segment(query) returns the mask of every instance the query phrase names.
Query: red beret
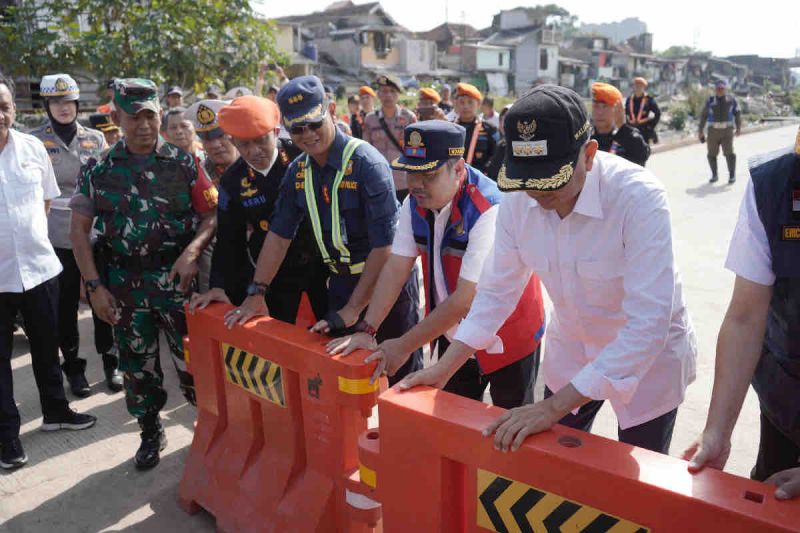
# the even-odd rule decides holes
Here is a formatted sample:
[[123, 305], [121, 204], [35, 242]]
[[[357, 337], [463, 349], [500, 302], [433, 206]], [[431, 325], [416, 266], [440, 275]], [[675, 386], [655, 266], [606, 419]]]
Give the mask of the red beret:
[[458, 83], [456, 86], [456, 96], [468, 96], [482, 102], [482, 95], [480, 91], [473, 85], [466, 83]]
[[437, 91], [431, 88], [425, 88], [420, 89], [419, 94], [419, 98], [421, 99], [423, 98], [433, 100], [437, 105], [441, 101], [441, 97]]
[[365, 85], [359, 88], [359, 94], [362, 95], [369, 95], [373, 97], [377, 96], [376, 92], [369, 86]]
[[278, 127], [280, 123], [280, 112], [278, 107], [275, 103], [268, 99], [251, 95], [235, 98], [231, 104], [220, 109], [218, 113], [218, 123], [225, 133], [237, 138], [245, 140], [255, 139], [264, 135]]
[[591, 88], [592, 99], [596, 101], [602, 102], [608, 105], [614, 105], [623, 100], [623, 95], [617, 88], [609, 84], [597, 82], [593, 84]]

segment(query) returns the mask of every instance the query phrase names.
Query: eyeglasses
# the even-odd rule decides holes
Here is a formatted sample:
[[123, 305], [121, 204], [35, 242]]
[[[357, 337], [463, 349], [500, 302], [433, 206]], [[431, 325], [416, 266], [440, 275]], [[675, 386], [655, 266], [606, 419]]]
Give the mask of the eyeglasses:
[[307, 129], [313, 131], [317, 131], [323, 126], [324, 122], [324, 118], [316, 122], [307, 123], [304, 125], [300, 125], [291, 127], [289, 131], [292, 135], [301, 135], [305, 133]]

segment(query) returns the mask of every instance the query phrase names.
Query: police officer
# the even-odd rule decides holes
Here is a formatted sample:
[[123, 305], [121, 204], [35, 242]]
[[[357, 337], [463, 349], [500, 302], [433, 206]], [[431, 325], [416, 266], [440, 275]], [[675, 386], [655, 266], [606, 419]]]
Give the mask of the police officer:
[[[272, 219], [282, 180], [290, 163], [301, 152], [289, 141], [278, 138], [280, 113], [277, 105], [271, 101], [254, 96], [242, 96], [220, 110], [219, 119], [221, 127], [241, 150], [242, 157], [224, 174], [219, 189], [219, 203], [217, 209], [217, 241], [212, 262], [211, 289], [207, 294], [193, 296], [191, 309], [203, 308], [213, 301], [241, 304], [245, 297], [248, 284], [253, 278], [254, 268]], [[321, 262], [309, 221], [303, 221], [265, 298], [272, 317], [286, 322], [295, 323], [302, 292], [306, 292], [316, 315], [322, 317], [327, 311], [327, 288], [328, 268]]]
[[[452, 340], [459, 322], [469, 311], [485, 259], [490, 253], [495, 236], [495, 220], [502, 195], [494, 182], [463, 162], [465, 129], [448, 121], [432, 120], [408, 126], [405, 131], [404, 154], [391, 164], [408, 172], [410, 195], [403, 203], [390, 258], [384, 266], [376, 284], [381, 289], [375, 293], [364, 318], [367, 330], [375, 330], [384, 320], [405, 279], [413, 269], [418, 256], [422, 258], [428, 314], [419, 324], [401, 336], [378, 344], [372, 335], [361, 332], [343, 339], [335, 339], [328, 344], [328, 352], [346, 355], [359, 347], [374, 351], [365, 361], [379, 360], [373, 381], [385, 370], [391, 376], [407, 360], [412, 351], [437, 340], [438, 355], [442, 356]], [[544, 313], [539, 279], [530, 275], [530, 281], [515, 310], [501, 329], [502, 348], [477, 352], [477, 358], [470, 358], [450, 379], [444, 390], [480, 401], [489, 383], [493, 404], [506, 408], [522, 406], [536, 368], [539, 341], [544, 333]], [[519, 331], [531, 331], [532, 335], [519, 335]]]
[[614, 86], [604, 83], [594, 83], [591, 88], [592, 98], [592, 120], [593, 130], [592, 139], [597, 141], [599, 150], [614, 154], [644, 167], [650, 153], [650, 148], [638, 130], [625, 123], [622, 106], [622, 93]]
[[[99, 158], [107, 146], [104, 136], [99, 131], [88, 129], [79, 124], [77, 120], [79, 88], [74, 79], [65, 74], [43, 76], [40, 88], [49, 121], [29, 132], [43, 142], [50, 158], [61, 193], [60, 197], [53, 200], [48, 218], [49, 237], [63, 268], [59, 278], [59, 345], [64, 358], [63, 370], [72, 391], [76, 396], [85, 397], [92, 393], [85, 376], [86, 360], [78, 357], [80, 343], [77, 317], [80, 294], [80, 273], [73, 254], [69, 236], [71, 212], [69, 206], [82, 165], [86, 164], [91, 158]], [[102, 357], [108, 387], [115, 392], [122, 389], [122, 375], [117, 371], [118, 361], [110, 326], [93, 315], [95, 344], [96, 350]]]
[[[225, 320], [228, 327], [244, 323], [252, 317], [269, 313], [262, 297], [271, 291], [271, 285], [302, 221], [310, 220], [318, 250], [331, 272], [328, 285], [329, 313], [312, 330], [339, 336], [357, 324], [362, 313], [369, 303], [380, 271], [389, 256], [398, 214], [398, 208], [388, 163], [372, 146], [360, 140], [347, 137], [336, 129], [320, 80], [314, 76], [303, 76], [292, 80], [280, 90], [278, 97], [285, 127], [290, 131], [294, 143], [305, 152], [290, 165], [282, 184], [278, 206], [260, 254], [254, 277], [242, 306], [227, 313]], [[377, 340], [400, 337], [417, 323], [419, 300], [416, 271], [407, 278], [387, 318], [377, 333]], [[395, 380], [421, 365], [421, 353], [418, 349], [395, 375]]]
[[419, 121], [436, 119], [443, 120], [447, 120], [445, 113], [438, 105], [441, 101], [441, 98], [438, 92], [434, 89], [429, 87], [420, 88], [419, 95], [418, 106], [416, 112]]
[[[159, 453], [166, 445], [166, 437], [159, 420], [159, 412], [167, 400], [159, 356], [158, 333], [164, 332], [186, 398], [194, 404], [194, 386], [185, 366], [182, 339], [187, 332], [183, 306], [198, 270], [197, 259], [213, 236], [217, 195], [214, 186], [197, 167], [193, 158], [173, 145], [163, 142], [159, 135], [160, 109], [155, 83], [145, 79], [121, 79], [116, 82], [114, 105], [125, 138], [96, 163], [83, 171], [70, 204], [73, 210], [71, 240], [90, 300], [100, 318], [113, 325], [120, 356], [120, 369], [124, 374], [127, 408], [141, 426], [141, 445], [135, 456], [136, 467], [143, 470], [159, 463]], [[108, 270], [102, 279], [92, 256], [89, 235], [93, 228], [98, 235]], [[195, 215], [202, 220], [195, 232]]]
[[647, 80], [641, 77], [637, 77], [633, 79], [634, 93], [628, 97], [625, 103], [627, 122], [641, 133], [648, 145], [652, 140], [653, 144], [658, 143], [658, 139], [656, 127], [660, 120], [661, 112], [656, 100], [653, 96], [649, 95], [646, 91], [648, 84]]
[[166, 94], [167, 110], [180, 107], [184, 107], [183, 98], [183, 93], [182, 89], [178, 86], [173, 86], [169, 88]]
[[741, 116], [737, 101], [734, 96], [727, 94], [727, 83], [723, 80], [718, 80], [715, 85], [715, 95], [709, 97], [706, 104], [701, 113], [699, 129], [699, 138], [701, 142], [706, 142], [705, 128], [708, 123], [707, 148], [708, 152], [707, 156], [712, 175], [709, 181], [713, 183], [718, 181], [717, 166], [717, 157], [721, 146], [728, 168], [730, 185], [736, 181], [735, 174], [736, 156], [733, 150], [733, 135], [739, 136], [741, 132]]
[[475, 86], [466, 83], [459, 83], [456, 87], [455, 111], [458, 117], [455, 122], [466, 129], [465, 146], [465, 162], [481, 172], [485, 171], [495, 152], [499, 135], [496, 128], [479, 118], [478, 113], [482, 100], [481, 92]]
[[103, 133], [106, 143], [109, 147], [111, 146], [121, 139], [121, 133], [119, 127], [111, 119], [110, 114], [106, 113], [95, 113], [89, 116], [91, 127]]
[[[189, 107], [183, 114], [184, 118], [190, 122], [202, 146], [202, 157], [195, 156], [196, 164], [201, 167], [214, 185], [218, 188], [222, 174], [238, 159], [239, 154], [230, 137], [219, 127], [218, 118], [219, 110], [228, 104], [220, 100], [201, 100]], [[210, 285], [210, 274], [213, 252], [216, 239], [205, 248], [199, 260], [198, 288], [201, 293], [208, 292]]]
[[749, 180], [729, 249], [726, 267], [736, 274], [732, 297], [718, 336], [716, 370], [710, 409], [704, 431], [700, 437], [683, 455], [690, 461], [690, 471], [699, 471], [704, 465], [719, 469], [724, 467], [731, 449], [731, 435], [750, 382], [759, 398], [761, 431], [757, 458], [750, 477], [776, 485], [775, 498], [784, 499], [800, 496], [800, 346], [800, 180], [800, 131], [796, 148], [772, 153], [752, 160]]
[[[384, 75], [377, 78], [378, 90], [378, 97], [381, 103], [381, 108], [367, 115], [364, 120], [363, 133], [363, 139], [374, 146], [389, 162], [395, 159], [402, 153], [403, 129], [409, 124], [416, 122], [417, 118], [412, 112], [398, 105], [398, 100], [402, 90], [402, 83], [396, 76]], [[402, 201], [408, 194], [405, 171], [393, 170], [393, 176], [395, 189], [399, 200]]]

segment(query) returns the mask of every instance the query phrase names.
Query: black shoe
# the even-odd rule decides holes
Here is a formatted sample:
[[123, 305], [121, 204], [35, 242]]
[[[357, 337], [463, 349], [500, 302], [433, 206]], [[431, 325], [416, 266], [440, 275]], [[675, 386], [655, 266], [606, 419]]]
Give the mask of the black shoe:
[[84, 398], [91, 395], [91, 390], [85, 375], [86, 361], [82, 359], [67, 361], [62, 365], [62, 369], [66, 377], [72, 392], [76, 397]]
[[134, 460], [136, 468], [140, 470], [145, 470], [150, 469], [158, 465], [160, 461], [160, 452], [166, 448], [167, 444], [167, 439], [164, 431], [157, 415], [147, 415], [139, 419], [139, 424], [142, 429], [141, 436], [141, 444], [135, 455]]
[[44, 415], [42, 426], [40, 427], [41, 431], [55, 431], [64, 429], [75, 430], [82, 430], [87, 429], [95, 425], [97, 418], [92, 415], [78, 413], [66, 406], [64, 409], [55, 413]]
[[736, 177], [734, 176], [730, 176], [728, 183], [729, 184], [734, 184], [736, 181]]
[[118, 369], [118, 359], [116, 356], [109, 354], [104, 354], [102, 355], [104, 366], [104, 372], [105, 374], [107, 387], [113, 392], [118, 392], [122, 390], [124, 382], [123, 375]]
[[710, 178], [709, 183], [714, 183], [718, 181], [718, 176], [715, 174]]
[[28, 459], [23, 449], [19, 437], [7, 442], [0, 443], [0, 467], [7, 470], [19, 468], [20, 467], [27, 463]]

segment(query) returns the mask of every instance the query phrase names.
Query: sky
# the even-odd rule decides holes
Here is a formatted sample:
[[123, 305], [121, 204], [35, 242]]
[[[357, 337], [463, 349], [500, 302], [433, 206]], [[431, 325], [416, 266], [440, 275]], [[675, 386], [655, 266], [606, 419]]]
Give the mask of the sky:
[[[629, 17], [637, 17], [647, 24], [648, 31], [654, 34], [654, 50], [663, 50], [672, 45], [694, 46], [701, 50], [708, 50], [718, 56], [749, 54], [776, 57], [793, 57], [800, 52], [800, 3], [796, 0], [760, 0], [756, 3], [704, 0], [641, 0], [636, 2], [599, 0], [569, 0], [533, 2], [522, 0], [473, 0], [461, 2], [438, 0], [381, 0], [382, 6], [398, 23], [413, 31], [423, 31], [431, 29], [446, 21], [459, 23], [465, 22], [479, 29], [489, 26], [495, 13], [503, 9], [541, 4], [556, 3], [578, 16], [581, 22], [591, 23], [614, 22]], [[253, 0], [254, 7], [261, 13], [269, 17], [304, 14], [322, 10], [334, 0]], [[355, 4], [366, 3], [365, 0], [355, 0]]]

